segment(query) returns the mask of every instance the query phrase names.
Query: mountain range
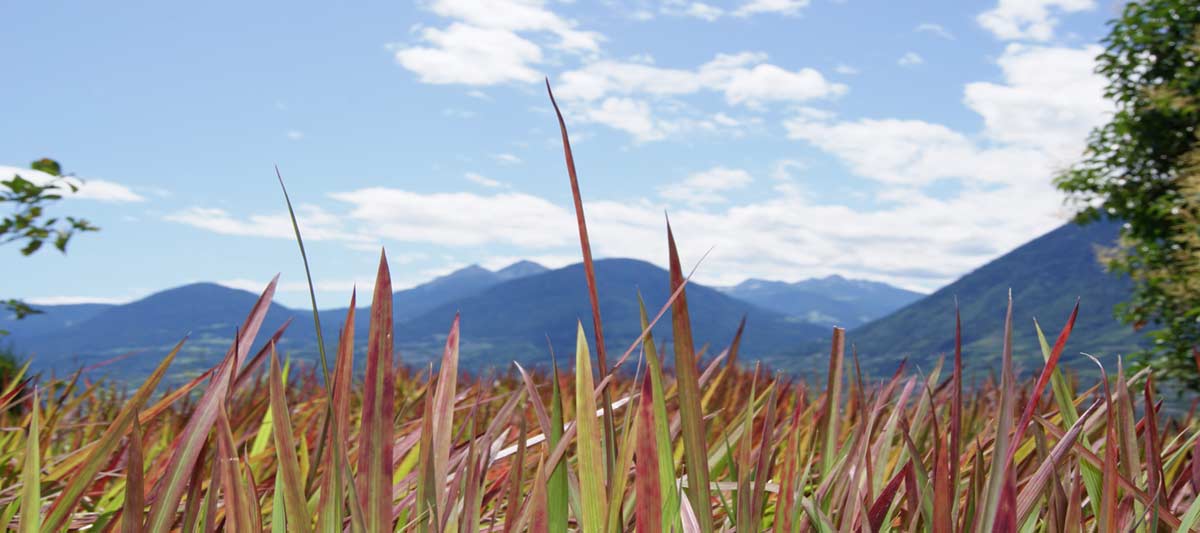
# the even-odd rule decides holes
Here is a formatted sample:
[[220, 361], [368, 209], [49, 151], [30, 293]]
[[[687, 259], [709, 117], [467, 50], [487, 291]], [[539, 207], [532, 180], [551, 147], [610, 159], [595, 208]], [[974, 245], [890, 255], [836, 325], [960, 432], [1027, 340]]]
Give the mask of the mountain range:
[[[392, 300], [396, 329], [395, 340], [402, 362], [421, 365], [439, 355], [454, 314], [462, 315], [461, 355], [465, 368], [477, 370], [506, 366], [511, 359], [534, 365], [547, 363], [550, 349], [569, 350], [574, 346], [575, 320], [581, 320], [591, 339], [591, 310], [582, 263], [552, 270], [525, 260], [495, 271], [472, 265], [414, 287], [394, 292]], [[186, 334], [189, 338], [173, 366], [177, 377], [188, 377], [206, 369], [226, 350], [234, 332], [258, 295], [212, 283], [195, 283], [158, 292], [133, 302], [117, 305], [95, 304], [41, 306], [42, 313], [17, 322], [10, 317], [0, 318], [0, 328], [12, 331], [6, 340], [19, 354], [32, 355], [35, 370], [63, 372], [119, 358], [105, 367], [106, 373], [134, 380], [150, 371], [162, 355]], [[886, 313], [900, 304], [871, 301], [870, 294], [883, 290], [909, 294], [902, 290], [868, 282], [826, 279], [790, 284], [757, 280], [732, 288], [715, 289], [695, 283], [689, 284], [688, 294], [697, 346], [708, 345], [712, 355], [728, 346], [742, 317], [747, 317], [744, 351], [782, 361], [798, 347], [825, 336], [849, 308], [858, 316]], [[595, 262], [608, 350], [614, 360], [640, 335], [637, 295], [641, 293], [652, 316], [669, 297], [668, 272], [647, 262], [628, 259], [602, 259]], [[277, 346], [283, 353], [315, 361], [317, 342], [310, 309], [291, 309], [275, 302], [267, 312], [260, 341], [290, 319], [291, 325]], [[327, 349], [332, 347], [349, 309], [337, 308], [320, 312]], [[367, 336], [369, 294], [360, 294], [355, 331], [360, 350]], [[655, 328], [656, 339], [664, 343], [672, 340], [668, 317]], [[761, 286], [737, 297], [751, 282]]]
[[[1038, 317], [1051, 339], [1063, 325], [1077, 296], [1081, 299], [1080, 317], [1067, 354], [1088, 350], [1101, 354], [1125, 353], [1140, 346], [1140, 337], [1112, 317], [1111, 306], [1129, 296], [1130, 282], [1105, 273], [1095, 258], [1095, 247], [1113, 244], [1118, 226], [1099, 222], [1088, 226], [1065, 225], [1020, 247], [927, 296], [881, 283], [832, 276], [791, 283], [753, 279], [729, 288], [689, 284], [688, 297], [696, 343], [711, 355], [727, 348], [742, 316], [748, 320], [741, 350], [745, 361], [758, 359], [778, 369], [813, 374], [824, 369], [831, 326], [844, 326], [866, 370], [890, 373], [902, 357], [927, 370], [938, 355], [952, 351], [955, 296], [961, 306], [967, 367], [987, 371], [999, 357], [1004, 308], [1009, 287], [1015, 299], [1015, 345], [1018, 359], [1031, 369], [1037, 353], [1031, 318]], [[576, 320], [581, 321], [591, 340], [591, 314], [582, 264], [552, 269], [525, 260], [495, 271], [473, 265], [394, 294], [395, 342], [402, 362], [422, 366], [439, 355], [455, 313], [462, 313], [462, 367], [475, 373], [504, 368], [513, 360], [532, 365], [547, 364], [552, 349], [562, 353], [573, 348]], [[205, 370], [225, 352], [237, 327], [258, 295], [212, 283], [197, 283], [165, 290], [131, 303], [43, 306], [44, 313], [18, 321], [0, 317], [0, 329], [12, 332], [4, 341], [20, 354], [33, 356], [34, 369], [62, 373], [119, 357], [102, 371], [123, 381], [143, 377], [185, 333], [189, 338], [173, 367], [179, 379]], [[603, 259], [595, 262], [609, 358], [614, 361], [640, 333], [637, 298], [640, 291], [652, 316], [669, 296], [667, 271], [649, 263], [630, 259]], [[271, 305], [259, 341], [291, 319], [291, 324], [278, 346], [283, 353], [313, 362], [318, 351], [311, 310]], [[326, 348], [333, 348], [348, 308], [322, 310], [321, 317]], [[363, 293], [355, 326], [357, 346], [363, 350], [368, 326], [369, 294]], [[654, 328], [655, 339], [665, 343], [672, 338], [668, 318]]]
[[878, 282], [843, 278], [837, 274], [822, 278], [814, 278], [792, 283], [751, 278], [735, 286], [720, 288], [726, 294], [777, 312], [809, 322], [835, 325], [851, 328], [882, 317], [923, 297], [923, 294]]

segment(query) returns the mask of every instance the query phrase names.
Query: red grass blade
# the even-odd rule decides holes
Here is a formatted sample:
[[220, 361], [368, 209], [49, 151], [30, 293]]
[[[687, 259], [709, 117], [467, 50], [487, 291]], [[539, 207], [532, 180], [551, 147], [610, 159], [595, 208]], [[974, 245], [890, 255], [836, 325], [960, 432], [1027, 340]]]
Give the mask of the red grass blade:
[[368, 531], [383, 531], [392, 529], [392, 485], [393, 461], [392, 457], [394, 406], [392, 291], [390, 275], [385, 253], [381, 253], [372, 302], [368, 339], [368, 350], [359, 445], [357, 490], [365, 516]]
[[346, 456], [345, 445], [349, 437], [348, 422], [350, 415], [350, 389], [353, 371], [354, 343], [354, 327], [356, 312], [356, 291], [352, 291], [350, 303], [340, 337], [333, 376], [333, 383], [326, 385], [332, 388], [331, 430], [329, 434], [330, 445], [325, 446], [330, 450], [325, 456], [323, 468], [324, 472], [320, 500], [320, 526], [323, 530], [340, 529], [343, 523], [345, 500], [345, 480], [343, 473], [347, 466], [343, 462]]
[[[608, 374], [607, 355], [604, 339], [595, 272], [579, 184], [568, 134], [563, 116], [555, 100], [547, 77], [545, 81], [548, 94], [556, 114], [561, 134], [565, 160], [568, 172], [576, 215], [579, 237], [592, 312], [594, 337], [596, 342], [597, 371], [602, 380]], [[611, 411], [611, 395], [607, 388], [602, 393], [603, 422], [606, 442], [615, 443], [615, 426]], [[606, 470], [608, 477], [612, 478], [615, 459], [615, 446], [606, 446]]]
[[1007, 471], [997, 510], [996, 519], [992, 529], [990, 531], [994, 533], [1016, 533], [1018, 525], [1016, 516], [1015, 485], [1015, 475], [1012, 470]]
[[144, 493], [142, 435], [141, 427], [135, 416], [129, 437], [129, 442], [126, 460], [126, 487], [121, 520], [122, 526], [121, 533], [142, 533], [144, 523]]
[[636, 513], [636, 532], [654, 532], [662, 529], [663, 521], [659, 516], [662, 509], [662, 492], [660, 485], [656, 439], [657, 430], [652, 400], [654, 396], [650, 374], [646, 373], [642, 381], [638, 415], [639, 436], [635, 453], [636, 463], [635, 489], [637, 506]]
[[845, 353], [845, 329], [836, 327], [833, 331], [826, 392], [827, 396], [822, 417], [825, 423], [825, 437], [821, 451], [822, 471], [822, 476], [827, 476], [834, 466], [840, 418], [839, 409], [842, 381], [843, 364]]
[[[701, 532], [710, 533], [714, 528], [711, 509], [711, 497], [704, 426], [696, 356], [694, 350], [686, 295], [685, 291], [680, 293], [672, 309], [673, 337], [684, 450], [688, 481], [687, 494]], [[684, 281], [676, 244], [668, 220], [667, 225], [671, 289], [675, 290], [683, 285]]]
[[1014, 445], [1009, 451], [1006, 461], [1007, 465], [1011, 466], [1014, 457], [1040, 399], [1043, 390], [1049, 382], [1071, 332], [1078, 314], [1079, 306], [1078, 299], [1068, 320], [1060, 333], [1054, 345], [1049, 359], [1045, 364], [1041, 373], [1034, 387], [1030, 393], [1030, 397], [1016, 428], [1012, 441]]
[[460, 320], [456, 314], [447, 338], [433, 401], [432, 440], [432, 449], [433, 481], [438, 492], [436, 499], [439, 520], [444, 521], [447, 513], [448, 469], [452, 439], [454, 401], [456, 396], [459, 348]]
[[868, 515], [868, 521], [870, 525], [871, 531], [879, 531], [885, 518], [902, 483], [912, 475], [912, 464], [911, 459], [907, 464], [896, 473], [884, 488], [871, 506]]

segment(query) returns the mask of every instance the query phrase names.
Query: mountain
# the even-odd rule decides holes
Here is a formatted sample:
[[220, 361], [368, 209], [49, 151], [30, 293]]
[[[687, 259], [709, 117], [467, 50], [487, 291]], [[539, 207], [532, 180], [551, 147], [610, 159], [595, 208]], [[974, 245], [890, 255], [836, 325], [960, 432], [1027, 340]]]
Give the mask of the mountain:
[[[582, 264], [551, 270], [526, 261], [494, 272], [473, 265], [393, 295], [396, 324], [395, 340], [402, 362], [419, 365], [440, 355], [454, 313], [463, 313], [463, 368], [477, 372], [493, 367], [507, 368], [511, 359], [538, 366], [548, 361], [547, 338], [566, 361], [573, 357], [576, 320], [581, 320], [591, 335], [591, 314]], [[34, 355], [34, 370], [64, 372], [129, 354], [136, 354], [104, 367], [103, 372], [123, 380], [134, 380], [148, 373], [183, 335], [191, 333], [173, 368], [176, 377], [192, 376], [213, 364], [227, 349], [236, 330], [257, 298], [256, 294], [209, 283], [199, 283], [163, 291], [128, 304], [90, 308], [53, 308], [38, 326], [22, 334], [19, 352]], [[762, 358], [783, 369], [790, 361], [783, 356], [828, 333], [826, 329], [736, 299], [712, 288], [691, 284], [688, 296], [697, 347], [710, 343], [710, 356], [727, 347], [742, 316], [748, 319], [742, 352], [747, 360]], [[640, 332], [636, 294], [640, 288], [652, 316], [668, 297], [668, 272], [645, 262], [609, 258], [596, 263], [608, 349], [614, 362]], [[315, 361], [318, 349], [309, 311], [272, 304], [258, 338], [260, 344], [287, 319], [295, 321], [278, 345], [282, 354]], [[347, 309], [331, 309], [320, 313], [327, 347], [334, 346]], [[363, 351], [370, 317], [364, 307], [355, 324], [357, 350]], [[669, 342], [671, 337], [669, 314], [655, 329], [656, 341]], [[369, 306], [369, 292], [359, 302]]]
[[836, 275], [823, 278], [815, 278], [792, 283], [757, 279], [749, 279], [735, 286], [720, 289], [733, 297], [794, 317], [816, 324], [830, 326], [854, 327], [888, 314], [925, 296], [919, 293], [899, 288], [883, 283], [863, 280], [849, 279]]
[[[548, 340], [563, 361], [573, 358], [577, 320], [581, 322], [592, 341], [591, 310], [582, 263], [503, 283], [471, 296], [446, 303], [421, 316], [397, 324], [397, 344], [421, 358], [438, 354], [455, 312], [462, 313], [461, 353], [465, 361], [476, 360], [483, 366], [506, 363], [510, 358], [530, 362], [547, 362]], [[688, 284], [687, 294], [696, 347], [709, 343], [711, 356], [728, 346], [743, 315], [748, 318], [741, 351], [747, 361], [759, 358], [773, 360], [828, 332], [827, 328], [803, 322], [734, 298], [714, 289], [696, 284]], [[628, 259], [605, 259], [594, 262], [607, 349], [614, 362], [641, 332], [636, 293], [641, 290], [651, 318], [670, 296], [668, 272], [649, 263]], [[667, 342], [672, 338], [668, 314], [654, 329], [656, 341]]]
[[97, 314], [114, 306], [110, 304], [87, 303], [83, 304], [48, 305], [33, 305], [39, 314], [30, 315], [18, 321], [13, 314], [0, 316], [0, 331], [8, 331], [10, 336], [4, 340], [18, 342], [30, 337], [62, 329], [89, 319]]
[[[84, 320], [35, 335], [17, 337], [24, 340], [17, 344], [22, 353], [32, 355], [35, 369], [66, 372], [101, 361], [129, 354], [134, 355], [122, 361], [120, 368], [133, 374], [150, 371], [185, 334], [189, 337], [174, 366], [180, 371], [191, 372], [204, 369], [225, 353], [234, 334], [257, 299], [256, 294], [212, 283], [195, 283], [163, 291], [127, 304], [108, 306]], [[267, 335], [289, 318], [296, 316], [296, 312], [274, 303], [268, 311], [263, 327]], [[286, 336], [280, 344], [281, 350], [300, 344]]]
[[[411, 288], [393, 292], [393, 316], [398, 321], [416, 317], [448, 302], [471, 295], [503, 282], [546, 271], [545, 267], [530, 261], [519, 261], [494, 272], [477, 265], [470, 265]], [[328, 346], [332, 346], [345, 319], [348, 308], [324, 310], [321, 315], [323, 332]], [[356, 337], [365, 339], [368, 333], [369, 315], [366, 311], [371, 303], [371, 287], [360, 288], [358, 297], [359, 309], [355, 330]], [[311, 318], [310, 312], [304, 324], [307, 331]]]
[[[502, 282], [506, 279], [496, 272], [491, 271], [477, 265], [471, 265], [409, 289], [393, 292], [393, 311], [397, 319], [418, 316], [444, 303], [475, 293]], [[362, 302], [369, 305], [369, 301]]]
[[1011, 287], [1014, 303], [1013, 334], [1014, 357], [1019, 370], [1032, 371], [1042, 367], [1033, 322], [1037, 318], [1051, 344], [1068, 318], [1077, 297], [1081, 303], [1078, 319], [1062, 357], [1063, 364], [1089, 371], [1094, 367], [1080, 352], [1084, 351], [1100, 357], [1106, 366], [1115, 367], [1115, 354], [1127, 354], [1143, 344], [1143, 337], [1113, 317], [1113, 306], [1131, 296], [1131, 281], [1106, 272], [1096, 257], [1097, 248], [1114, 245], [1120, 225], [1113, 222], [1099, 222], [1081, 226], [1068, 223], [981, 267], [936, 292], [888, 316], [849, 331], [848, 340], [856, 346], [865, 366], [872, 366], [881, 371], [890, 372], [900, 357], [907, 357], [927, 371], [939, 354], [953, 353], [955, 297], [961, 307], [964, 344], [964, 368], [979, 374], [998, 369], [1002, 351], [1003, 327], [1008, 292]]
[[550, 270], [537, 263], [527, 260], [523, 260], [514, 263], [495, 272], [496, 276], [502, 281], [506, 281], [542, 273]]

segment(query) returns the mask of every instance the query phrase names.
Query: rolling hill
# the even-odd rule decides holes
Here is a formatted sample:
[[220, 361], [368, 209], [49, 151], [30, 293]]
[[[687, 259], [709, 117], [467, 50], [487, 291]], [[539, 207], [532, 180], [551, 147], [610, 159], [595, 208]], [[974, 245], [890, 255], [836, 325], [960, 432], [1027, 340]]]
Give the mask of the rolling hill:
[[1013, 250], [930, 295], [886, 317], [851, 330], [847, 339], [856, 346], [864, 364], [889, 373], [902, 356], [928, 370], [938, 355], [953, 352], [955, 297], [961, 307], [964, 343], [964, 368], [979, 373], [994, 370], [1001, 358], [1003, 326], [1007, 295], [1011, 287], [1014, 303], [1014, 355], [1019, 371], [1040, 368], [1041, 361], [1032, 320], [1037, 319], [1051, 342], [1064, 325], [1077, 298], [1080, 302], [1079, 318], [1063, 355], [1063, 364], [1087, 371], [1094, 367], [1079, 352], [1090, 352], [1115, 369], [1115, 355], [1131, 352], [1143, 342], [1142, 336], [1113, 317], [1113, 306], [1129, 297], [1132, 282], [1106, 272], [1095, 256], [1097, 246], [1110, 246], [1116, 241], [1119, 225], [1111, 221], [1081, 226], [1069, 223]]

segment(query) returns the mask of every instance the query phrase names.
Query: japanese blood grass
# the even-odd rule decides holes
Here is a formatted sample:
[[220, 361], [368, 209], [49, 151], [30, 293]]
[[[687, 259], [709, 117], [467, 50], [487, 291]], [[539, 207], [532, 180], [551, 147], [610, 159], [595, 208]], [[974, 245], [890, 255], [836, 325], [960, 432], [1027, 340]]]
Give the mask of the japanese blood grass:
[[[458, 321], [452, 322], [441, 366], [431, 372], [396, 371], [373, 402], [363, 382], [349, 375], [353, 353], [343, 343], [332, 366], [332, 390], [326, 390], [315, 366], [294, 365], [286, 383], [269, 341], [265, 358], [247, 358], [251, 326], [209, 375], [206, 394], [150, 396], [172, 356], [143, 388], [128, 396], [84, 376], [74, 388], [69, 381], [13, 381], [0, 388], [0, 469], [0, 521], [20, 531], [154, 531], [254, 530], [545, 531], [833, 531], [986, 530], [1163, 531], [1198, 527], [1196, 419], [1165, 416], [1147, 373], [1115, 378], [1080, 391], [1055, 367], [1019, 384], [1011, 374], [958, 394], [954, 378], [927, 380], [900, 373], [880, 381], [839, 378], [839, 386], [821, 390], [804, 381], [698, 360], [693, 402], [677, 376], [662, 369], [649, 335], [638, 341], [646, 362], [637, 372], [596, 374], [585, 334], [579, 330], [573, 378], [525, 370], [485, 382], [439, 370], [457, 368]], [[699, 466], [672, 458], [672, 450], [687, 449], [682, 420], [699, 419], [696, 430], [706, 447]], [[376, 461], [387, 450], [394, 470], [383, 484], [351, 457]], [[335, 415], [321, 463], [311, 462], [330, 397]], [[615, 399], [608, 409], [618, 421], [614, 442], [603, 437], [604, 389]], [[696, 467], [708, 474], [707, 499], [693, 499]], [[1053, 362], [1070, 334], [1069, 321], [1046, 358]], [[1096, 506], [1085, 480], [1091, 468], [1099, 471]], [[606, 474], [604, 447], [616, 451], [615, 475]], [[714, 387], [722, 388], [706, 407], [698, 400]], [[256, 306], [246, 324], [253, 326], [264, 307]], [[381, 356], [367, 382], [384, 372]], [[393, 412], [391, 423], [373, 413]], [[315, 470], [312, 489], [303, 482]]]

